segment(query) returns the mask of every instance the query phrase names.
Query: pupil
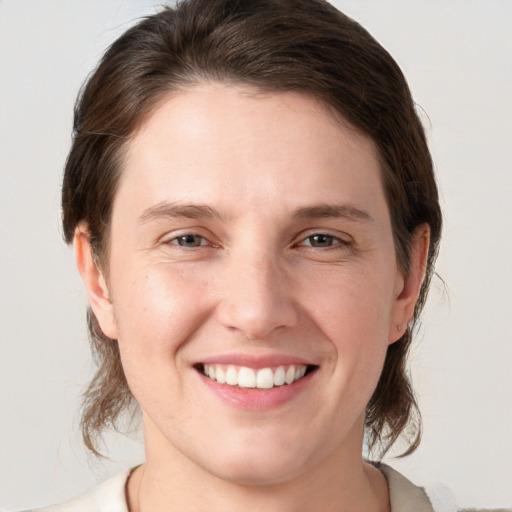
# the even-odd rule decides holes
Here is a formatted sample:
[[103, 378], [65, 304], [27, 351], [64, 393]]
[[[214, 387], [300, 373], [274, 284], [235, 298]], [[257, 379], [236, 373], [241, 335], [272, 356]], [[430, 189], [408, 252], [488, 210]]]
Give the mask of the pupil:
[[328, 235], [319, 234], [311, 237], [312, 239], [312, 245], [319, 247], [319, 246], [326, 247], [324, 246], [329, 246], [332, 244], [333, 238], [332, 236]]
[[186, 235], [181, 237], [180, 240], [180, 245], [185, 246], [199, 246], [201, 242], [199, 237], [195, 236], [197, 235]]

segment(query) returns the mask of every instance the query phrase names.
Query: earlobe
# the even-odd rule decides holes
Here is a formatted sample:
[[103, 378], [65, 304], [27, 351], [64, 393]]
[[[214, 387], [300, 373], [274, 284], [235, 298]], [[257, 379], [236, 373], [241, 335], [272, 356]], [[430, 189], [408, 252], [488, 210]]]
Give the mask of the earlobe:
[[117, 327], [115, 319], [114, 310], [107, 284], [103, 273], [95, 259], [89, 239], [89, 234], [86, 226], [81, 225], [76, 228], [73, 242], [77, 267], [83, 282], [88, 297], [89, 303], [97, 319], [104, 334], [110, 338], [117, 339]]
[[409, 258], [409, 268], [407, 274], [401, 277], [394, 304], [392, 313], [388, 339], [389, 344], [393, 343], [402, 337], [413, 315], [414, 311], [425, 275], [426, 271], [430, 241], [430, 228], [427, 224], [423, 224], [417, 227], [412, 237]]

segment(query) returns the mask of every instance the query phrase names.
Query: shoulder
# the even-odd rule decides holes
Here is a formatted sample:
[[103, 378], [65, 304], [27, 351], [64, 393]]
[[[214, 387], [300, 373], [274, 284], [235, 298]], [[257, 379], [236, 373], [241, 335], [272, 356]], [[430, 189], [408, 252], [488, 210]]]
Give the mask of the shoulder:
[[[42, 508], [32, 509], [25, 512], [129, 512], [126, 500], [125, 490], [127, 481], [132, 469], [130, 469], [109, 479], [85, 493], [60, 504]], [[390, 493], [391, 512], [411, 512], [411, 506], [414, 506], [414, 512], [456, 512], [456, 508], [445, 503], [436, 503], [430, 499], [424, 488], [417, 486], [393, 468], [384, 464], [374, 464], [383, 473], [387, 480]], [[464, 509], [459, 512], [512, 512], [512, 509], [498, 509], [488, 510]]]
[[415, 506], [415, 512], [435, 512], [432, 504], [424, 488], [415, 485], [400, 473], [389, 466], [382, 464], [376, 464], [377, 468], [383, 473], [388, 483], [391, 507], [391, 512], [409, 512], [411, 505]]
[[38, 509], [33, 509], [26, 512], [128, 512], [125, 490], [127, 480], [132, 470], [128, 470], [109, 479], [85, 493], [60, 504], [55, 505]]
[[[378, 469], [383, 473], [387, 480], [390, 494], [391, 512], [409, 512], [412, 510], [415, 512], [512, 512], [512, 509], [475, 509], [471, 508], [457, 509], [454, 498], [444, 487], [442, 493], [434, 492], [434, 489], [425, 490], [425, 488], [417, 486], [400, 473], [389, 466], [382, 464], [375, 464]], [[413, 504], [414, 509], [410, 509]]]

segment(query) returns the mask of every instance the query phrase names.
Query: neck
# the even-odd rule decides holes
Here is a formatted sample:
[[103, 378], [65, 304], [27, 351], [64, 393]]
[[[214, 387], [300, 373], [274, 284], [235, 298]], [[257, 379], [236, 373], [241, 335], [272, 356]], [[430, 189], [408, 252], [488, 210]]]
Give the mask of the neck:
[[251, 484], [224, 479], [206, 470], [167, 443], [163, 446], [154, 435], [148, 436], [145, 429], [146, 445], [146, 462], [132, 473], [127, 486], [128, 503], [130, 512], [160, 512], [172, 510], [187, 512], [207, 511], [211, 512], [252, 511], [281, 512], [314, 511], [323, 512], [389, 512], [389, 495], [384, 475], [361, 459], [361, 442], [357, 450], [347, 449], [345, 445], [305, 471], [277, 483]]

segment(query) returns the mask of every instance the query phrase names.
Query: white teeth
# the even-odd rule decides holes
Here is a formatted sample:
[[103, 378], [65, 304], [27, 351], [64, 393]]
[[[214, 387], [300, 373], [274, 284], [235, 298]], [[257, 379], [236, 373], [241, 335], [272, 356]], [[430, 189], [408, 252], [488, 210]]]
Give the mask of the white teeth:
[[238, 374], [234, 366], [229, 366], [227, 370], [226, 375], [225, 383], [229, 385], [234, 386], [238, 385]]
[[263, 389], [268, 389], [272, 388], [274, 384], [273, 380], [274, 380], [273, 372], [272, 372], [271, 368], [266, 368], [258, 370], [256, 380], [256, 387]]
[[256, 375], [253, 369], [245, 367], [241, 367], [238, 373], [238, 386], [245, 388], [252, 388], [256, 387]]
[[224, 366], [213, 364], [209, 365], [205, 364], [203, 368], [204, 375], [221, 384], [225, 384], [242, 388], [248, 388], [269, 389], [292, 383], [304, 377], [307, 369], [307, 365], [296, 365], [261, 368], [257, 370], [245, 366], [237, 367], [233, 365]]
[[274, 385], [277, 386], [282, 386], [285, 382], [285, 371], [283, 366], [279, 366], [275, 372], [274, 375]]
[[222, 368], [218, 367], [216, 370], [216, 379], [218, 383], [223, 384], [226, 382], [226, 377], [225, 373]]
[[295, 377], [295, 366], [293, 365], [291, 365], [286, 372], [285, 379], [286, 384], [290, 384], [294, 381]]

